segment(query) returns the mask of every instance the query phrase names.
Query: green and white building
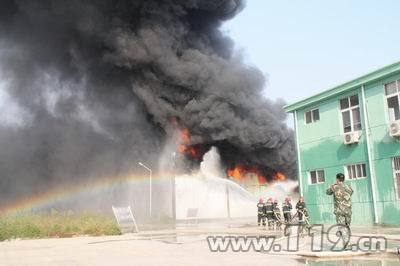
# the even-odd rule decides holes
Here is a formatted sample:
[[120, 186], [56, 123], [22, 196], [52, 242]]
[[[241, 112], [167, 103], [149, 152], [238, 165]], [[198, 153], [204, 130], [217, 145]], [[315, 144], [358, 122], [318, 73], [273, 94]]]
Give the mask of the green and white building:
[[336, 173], [343, 172], [346, 177], [346, 183], [351, 185], [354, 190], [352, 199], [353, 207], [352, 224], [389, 224], [400, 225], [400, 75], [400, 62], [398, 62], [295, 103], [285, 106], [287, 112], [293, 113], [295, 126], [298, 160], [298, 169], [300, 192], [304, 197], [313, 223], [334, 223], [332, 197], [325, 194], [327, 188], [335, 182]]

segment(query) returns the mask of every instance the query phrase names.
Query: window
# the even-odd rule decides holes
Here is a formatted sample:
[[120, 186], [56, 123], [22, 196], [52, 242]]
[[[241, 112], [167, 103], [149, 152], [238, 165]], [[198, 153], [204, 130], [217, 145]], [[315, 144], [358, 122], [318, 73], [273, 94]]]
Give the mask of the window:
[[305, 118], [306, 124], [312, 123], [320, 120], [319, 111], [319, 109], [312, 109], [314, 110], [307, 111], [305, 114]]
[[392, 160], [393, 171], [394, 179], [394, 186], [397, 198], [400, 199], [400, 156], [398, 157], [393, 157]]
[[399, 105], [400, 97], [400, 80], [399, 80], [392, 82], [385, 85], [385, 93], [387, 102], [387, 106], [388, 110], [389, 120], [392, 121], [400, 120], [400, 109]]
[[313, 184], [321, 183], [325, 182], [325, 175], [324, 170], [313, 170], [309, 172], [310, 179], [310, 183]]
[[364, 163], [360, 163], [358, 164], [347, 165], [346, 167], [347, 177], [350, 179], [354, 179], [366, 177], [366, 164]]
[[358, 131], [362, 129], [359, 105], [358, 95], [354, 95], [341, 99], [340, 102], [340, 106], [342, 117], [343, 129], [344, 133], [355, 131]]

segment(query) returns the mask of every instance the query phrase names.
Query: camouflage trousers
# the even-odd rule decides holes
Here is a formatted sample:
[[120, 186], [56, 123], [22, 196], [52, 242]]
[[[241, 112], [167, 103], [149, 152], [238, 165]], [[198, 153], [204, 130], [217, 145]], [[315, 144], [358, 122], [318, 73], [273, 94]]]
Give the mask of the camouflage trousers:
[[350, 242], [351, 233], [350, 228], [351, 218], [351, 214], [344, 215], [340, 214], [336, 214], [336, 222], [339, 227], [338, 230], [339, 231], [341, 236], [342, 236], [343, 246], [343, 248], [347, 248]]
[[340, 225], [350, 226], [351, 220], [351, 214], [349, 215], [336, 214], [336, 222], [339, 226]]

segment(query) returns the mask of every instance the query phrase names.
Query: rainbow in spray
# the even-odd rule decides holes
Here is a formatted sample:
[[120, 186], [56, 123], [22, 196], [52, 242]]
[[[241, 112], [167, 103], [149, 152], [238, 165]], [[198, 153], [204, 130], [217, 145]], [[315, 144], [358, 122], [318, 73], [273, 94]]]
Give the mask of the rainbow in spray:
[[[127, 187], [135, 185], [142, 185], [144, 186], [149, 184], [149, 177], [146, 175], [140, 175], [132, 173], [124, 176], [103, 178], [96, 181], [88, 182], [75, 185], [66, 185], [37, 194], [24, 197], [9, 204], [0, 207], [0, 213], [13, 215], [26, 213], [49, 209], [58, 204], [59, 204], [83, 197], [88, 194], [97, 194], [99, 195], [107, 193], [111, 191], [120, 189], [122, 187]], [[153, 185], [158, 185], [170, 182], [170, 178], [156, 176], [153, 179]]]

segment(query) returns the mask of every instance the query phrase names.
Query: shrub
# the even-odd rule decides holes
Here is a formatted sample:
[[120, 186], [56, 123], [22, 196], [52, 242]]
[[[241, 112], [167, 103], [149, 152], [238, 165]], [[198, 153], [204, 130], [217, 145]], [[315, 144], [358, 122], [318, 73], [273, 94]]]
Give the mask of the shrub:
[[82, 213], [84, 214], [71, 214], [71, 212], [63, 214], [58, 212], [52, 211], [52, 215], [22, 215], [4, 216], [0, 217], [0, 241], [15, 238], [31, 238], [54, 237], [69, 237], [81, 235], [91, 235], [95, 236], [102, 235], [118, 235], [122, 233], [114, 220], [108, 217], [98, 214]]

